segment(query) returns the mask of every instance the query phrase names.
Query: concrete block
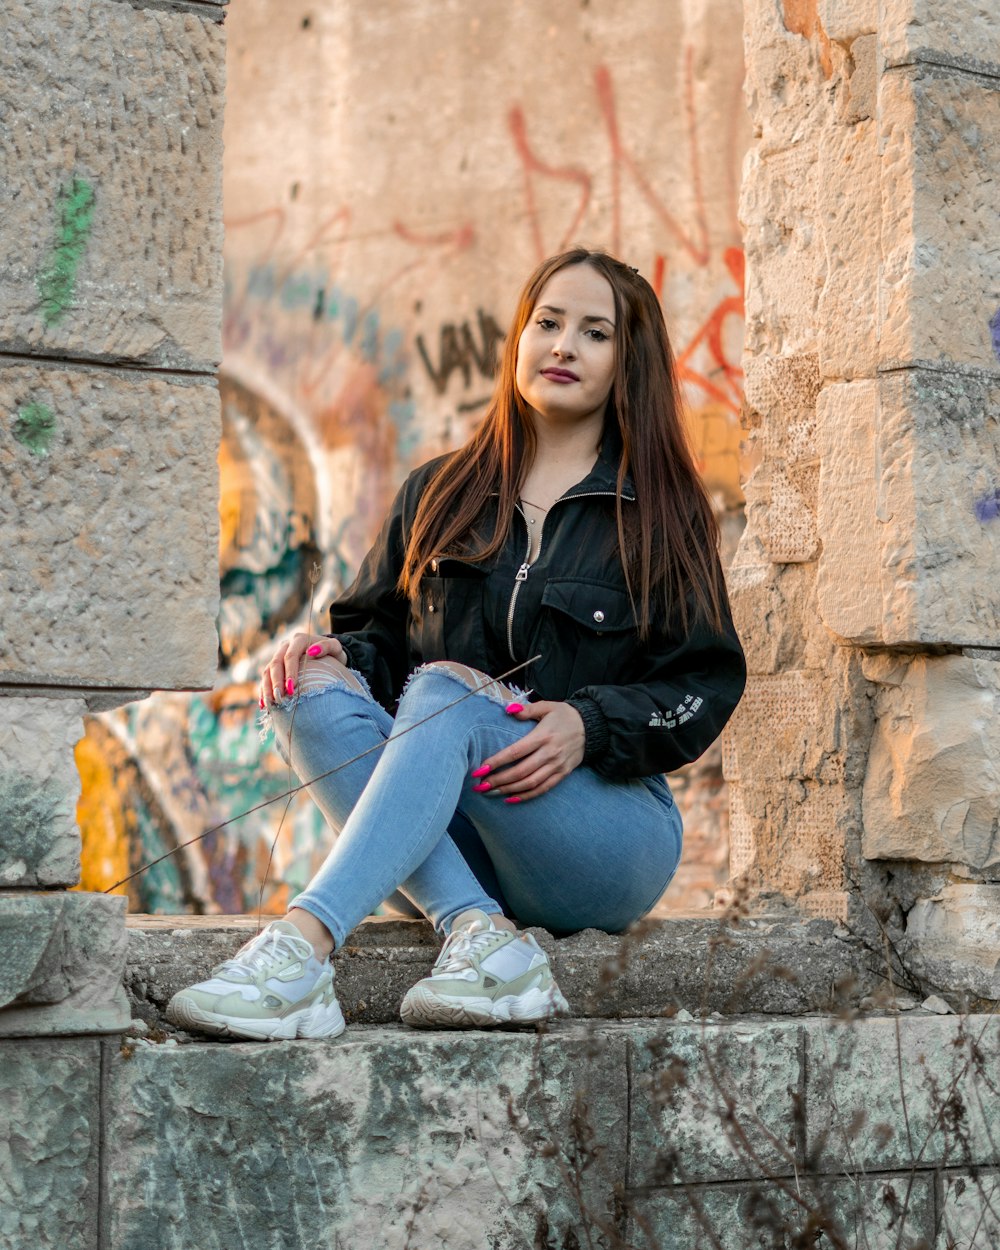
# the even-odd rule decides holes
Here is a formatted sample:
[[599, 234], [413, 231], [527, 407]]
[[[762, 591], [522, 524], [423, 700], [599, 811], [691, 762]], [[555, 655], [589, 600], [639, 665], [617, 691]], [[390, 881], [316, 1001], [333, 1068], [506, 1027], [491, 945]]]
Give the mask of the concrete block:
[[958, 656], [918, 656], [911, 659], [869, 658], [864, 670], [877, 684], [874, 704], [876, 720], [863, 791], [863, 852], [870, 859], [902, 859], [961, 864], [978, 871], [1000, 873], [1000, 664]]
[[924, 61], [953, 64], [959, 67], [1000, 74], [1000, 25], [992, 0], [880, 0], [879, 37], [885, 62], [888, 66]]
[[[873, 377], [878, 363], [878, 280], [881, 257], [879, 160], [873, 98], [866, 120], [831, 128], [819, 150], [820, 176], [825, 190], [818, 204], [818, 220], [827, 267], [818, 306], [820, 367], [824, 377], [838, 379]], [[859, 52], [868, 47], [872, 55], [858, 64], [851, 79], [850, 108], [854, 117], [866, 109], [864, 83], [866, 71], [874, 86], [874, 38], [864, 41], [858, 40]]]
[[945, 885], [935, 897], [918, 899], [906, 915], [906, 933], [901, 949], [908, 966], [925, 983], [945, 992], [957, 1007], [964, 996], [1000, 1001], [1000, 947], [996, 938], [1000, 930], [1000, 885], [984, 884]]
[[85, 0], [39, 9], [27, 0], [13, 0], [6, 10], [7, 34], [0, 52], [0, 75], [9, 122], [2, 130], [0, 163], [8, 171], [0, 191], [0, 271], [4, 276], [4, 299], [0, 317], [0, 351], [135, 361], [160, 367], [213, 370], [221, 358], [221, 186], [224, 35], [211, 8], [201, 14], [119, 4], [114, 0]]
[[858, 381], [825, 387], [818, 404], [821, 459], [818, 512], [818, 524], [823, 546], [818, 562], [817, 582], [818, 608], [824, 624], [835, 633], [856, 643], [877, 643], [882, 639], [883, 621], [881, 565], [881, 532], [877, 510], [878, 382]]
[[1000, 91], [993, 80], [918, 70], [901, 70], [883, 75], [879, 84], [880, 149], [882, 153], [882, 274], [879, 340], [881, 369], [912, 363], [958, 364], [1000, 373], [1000, 364], [992, 344], [990, 323], [1000, 306], [1000, 257], [995, 246], [996, 216], [995, 170], [1000, 164]]
[[793, 1110], [800, 1083], [800, 1032], [797, 1024], [740, 1022], [720, 1026], [692, 1023], [634, 1033], [631, 1042], [630, 1187], [695, 1184], [712, 1181], [756, 1179], [766, 1174], [789, 1175], [796, 1171], [798, 1148]]
[[951, 1172], [942, 1175], [939, 1203], [940, 1232], [938, 1246], [991, 1247], [1000, 1244], [1000, 1177], [995, 1170], [971, 1173]]
[[0, 892], [0, 948], [5, 952], [0, 971], [0, 1037], [14, 1037], [117, 1032], [128, 1026], [130, 1016], [121, 981], [126, 951], [123, 897], [82, 893], [17, 894]]
[[784, 1181], [766, 1180], [761, 1183], [696, 1187], [683, 1191], [656, 1191], [630, 1199], [627, 1244], [637, 1250], [759, 1250], [760, 1246], [809, 1245], [811, 1239], [861, 1250], [898, 1250], [901, 1232], [906, 1234], [905, 1245], [930, 1244], [934, 1229], [934, 1179], [927, 1174], [911, 1177], [862, 1177], [841, 1181], [807, 1175]]
[[994, 1163], [1000, 1111], [988, 1085], [1000, 1051], [1000, 1022], [989, 1016], [941, 1016], [909, 1013], [902, 1020], [890, 1017], [860, 1019], [844, 1025], [822, 1020], [803, 1022], [805, 1045], [805, 1125], [807, 1153], [822, 1171], [840, 1172], [847, 1158], [853, 1168], [874, 1171], [942, 1166], [957, 1167]]
[[910, 370], [879, 378], [877, 383], [827, 387], [819, 404], [823, 462], [819, 482], [819, 529], [823, 542], [818, 575], [819, 608], [824, 623], [840, 636], [860, 645], [953, 644], [994, 646], [1000, 626], [1000, 588], [995, 573], [1000, 561], [1000, 493], [995, 467], [1000, 461], [1000, 382], [927, 370]]
[[[613, 1185], [625, 1168], [627, 1091], [624, 1036], [619, 1032], [558, 1025], [549, 1036], [495, 1034], [486, 1045], [467, 1034], [420, 1034], [400, 1028], [368, 1030], [333, 1042], [136, 1047], [130, 1059], [113, 1058], [107, 1078], [106, 1187], [110, 1244], [123, 1249], [187, 1250], [192, 1246], [250, 1247], [291, 1244], [326, 1248], [376, 1246], [391, 1250], [420, 1246], [461, 1250], [563, 1242], [585, 1219], [580, 1207], [601, 1221], [611, 1215]], [[585, 1141], [573, 1134], [572, 1119], [585, 1101], [594, 1136]], [[568, 1177], [580, 1180], [579, 1201]]]
[[0, 1041], [0, 1102], [5, 1112], [0, 1118], [0, 1246], [14, 1250], [98, 1250], [98, 1209], [100, 1042], [95, 1039]]
[[[559, 940], [539, 929], [531, 931], [547, 953], [574, 1016], [590, 1018], [638, 1018], [671, 1014], [678, 1009], [718, 1011], [729, 1015], [743, 1011], [790, 1015], [834, 1009], [839, 1000], [833, 986], [852, 982], [851, 1001], [858, 1002], [870, 987], [863, 952], [833, 936], [832, 926], [763, 916], [733, 928], [710, 914], [648, 922], [624, 938], [590, 930]], [[204, 977], [257, 930], [254, 917], [178, 917], [129, 916], [129, 943], [124, 982], [135, 1016], [162, 1028], [163, 1010], [174, 992]], [[440, 946], [425, 922], [375, 919], [362, 923], [334, 958], [338, 996], [350, 1025], [394, 1023], [399, 1017], [399, 1005], [405, 991], [430, 969]]]
[[217, 560], [217, 452], [220, 428], [217, 391], [213, 385], [97, 370], [17, 365], [0, 368], [0, 465], [8, 506], [0, 519], [0, 571], [15, 611], [5, 613], [0, 640], [0, 679], [10, 682], [138, 688], [187, 688], [210, 685], [216, 671], [219, 586]]
[[0, 697], [0, 888], [75, 885], [80, 877], [80, 835], [74, 818], [80, 785], [72, 749], [84, 732], [82, 719], [87, 709], [83, 699], [20, 698]]

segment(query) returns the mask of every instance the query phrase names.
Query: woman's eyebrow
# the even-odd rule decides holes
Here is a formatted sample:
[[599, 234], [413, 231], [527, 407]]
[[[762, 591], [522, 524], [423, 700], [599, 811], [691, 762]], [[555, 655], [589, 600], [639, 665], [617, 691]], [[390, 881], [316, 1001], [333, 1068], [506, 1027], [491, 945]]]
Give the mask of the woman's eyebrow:
[[[598, 315], [589, 315], [582, 318], [583, 321], [591, 323], [598, 322], [604, 322], [614, 329], [614, 324], [612, 320], [606, 317]], [[554, 313], [558, 315], [565, 315], [565, 309], [549, 305], [541, 305], [537, 307], [536, 311], [546, 311]]]

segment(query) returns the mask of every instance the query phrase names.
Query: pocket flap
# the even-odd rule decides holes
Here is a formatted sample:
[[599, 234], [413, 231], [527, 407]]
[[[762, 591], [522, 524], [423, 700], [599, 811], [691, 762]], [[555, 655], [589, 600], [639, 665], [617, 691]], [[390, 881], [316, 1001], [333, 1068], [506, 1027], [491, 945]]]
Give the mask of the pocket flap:
[[627, 593], [620, 588], [598, 582], [575, 579], [562, 578], [548, 580], [542, 596], [542, 605], [565, 613], [581, 625], [599, 633], [632, 630], [636, 628], [631, 604]]

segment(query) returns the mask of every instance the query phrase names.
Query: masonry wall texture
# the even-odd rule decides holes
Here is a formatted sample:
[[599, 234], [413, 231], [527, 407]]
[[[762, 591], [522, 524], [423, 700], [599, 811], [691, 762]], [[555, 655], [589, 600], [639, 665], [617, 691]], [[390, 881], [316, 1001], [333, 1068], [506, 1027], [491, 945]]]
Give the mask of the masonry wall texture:
[[724, 751], [732, 796], [732, 868], [754, 884], [795, 894], [808, 911], [862, 922], [868, 902], [922, 918], [909, 937], [914, 955], [923, 935], [946, 930], [963, 941], [950, 954], [965, 987], [993, 983], [960, 911], [982, 913], [996, 898], [975, 893], [998, 879], [996, 814], [1000, 804], [1000, 745], [995, 734], [1000, 628], [997, 467], [1000, 449], [1000, 274], [994, 180], [1000, 137], [1000, 17], [979, 0], [796, 3], [747, 0], [747, 95], [755, 130], [740, 202], [747, 253], [746, 425], [748, 435], [747, 528], [734, 561], [731, 584], [752, 673]]
[[[5, 488], [0, 520], [0, 580], [5, 598], [0, 638], [0, 914], [5, 961], [0, 994], [0, 1038], [121, 1031], [130, 1018], [121, 982], [125, 954], [124, 899], [64, 891], [79, 880], [80, 842], [74, 814], [80, 786], [73, 755], [86, 712], [115, 705], [155, 688], [209, 685], [216, 669], [218, 396], [214, 375], [221, 353], [221, 115], [224, 75], [221, 7], [161, 4], [142, 8], [109, 0], [71, 0], [55, 5], [16, 1], [5, 9], [0, 65], [0, 467]], [[55, 1244], [62, 1208], [35, 1212], [41, 1198], [28, 1200], [24, 1219], [37, 1221], [38, 1244]], [[76, 1166], [80, 1132], [71, 1124], [61, 1167]], [[73, 1245], [89, 1239], [67, 1213]], [[93, 1054], [68, 1042], [52, 1054]], [[38, 1112], [44, 1126], [47, 1093], [39, 1092]], [[10, 1061], [26, 1051], [4, 1042]]]

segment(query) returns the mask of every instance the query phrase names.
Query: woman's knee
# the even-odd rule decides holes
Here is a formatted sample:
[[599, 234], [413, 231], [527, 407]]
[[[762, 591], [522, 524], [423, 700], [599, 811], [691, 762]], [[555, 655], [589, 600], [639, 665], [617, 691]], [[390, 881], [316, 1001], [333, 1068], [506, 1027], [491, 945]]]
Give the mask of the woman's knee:
[[483, 695], [504, 706], [511, 702], [516, 696], [507, 687], [476, 668], [454, 661], [442, 660], [425, 663], [413, 673], [407, 685], [407, 689], [425, 676], [441, 676], [459, 683], [472, 692]]

